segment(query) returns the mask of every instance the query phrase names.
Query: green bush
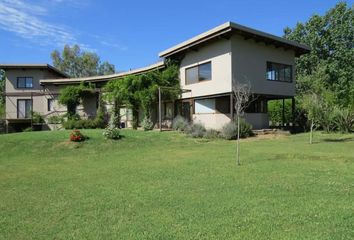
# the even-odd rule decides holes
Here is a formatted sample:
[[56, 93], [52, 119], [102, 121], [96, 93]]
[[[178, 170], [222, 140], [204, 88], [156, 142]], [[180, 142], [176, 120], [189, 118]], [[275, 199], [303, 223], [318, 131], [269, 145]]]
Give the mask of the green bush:
[[77, 120], [69, 119], [62, 124], [65, 129], [92, 129], [99, 128], [99, 126], [97, 124], [96, 120], [86, 119], [88, 120]]
[[340, 109], [342, 108], [336, 108], [333, 115], [334, 115], [334, 120], [337, 130], [341, 131], [346, 133], [354, 131], [354, 110], [349, 109], [351, 108], [346, 108]]
[[154, 127], [154, 123], [149, 119], [151, 118], [147, 118], [145, 117], [142, 122], [141, 124], [144, 130], [145, 131], [149, 131], [153, 129]]
[[32, 127], [28, 127], [24, 129], [23, 128], [23, 132], [32, 132], [33, 131]]
[[206, 130], [204, 137], [208, 139], [215, 139], [220, 138], [220, 132], [214, 129], [210, 129]]
[[51, 124], [61, 124], [63, 121], [64, 120], [62, 116], [53, 115], [53, 116], [48, 117], [48, 123]]
[[188, 135], [194, 138], [202, 138], [204, 137], [206, 133], [206, 129], [205, 129], [204, 125], [203, 125], [199, 123], [194, 123], [190, 125], [189, 125], [185, 131]]
[[172, 128], [176, 131], [180, 131], [182, 132], [186, 131], [189, 126], [189, 125], [188, 121], [184, 118], [181, 116], [179, 115], [175, 117], [172, 124]]
[[[225, 139], [230, 140], [237, 139], [237, 122], [235, 121], [231, 121], [223, 126], [221, 133], [222, 137]], [[240, 124], [240, 138], [244, 138], [249, 137], [254, 135], [254, 133], [252, 131], [252, 126], [243, 119], [241, 119]]]
[[103, 136], [107, 139], [110, 139], [115, 140], [120, 139], [120, 129], [117, 127], [116, 126], [117, 119], [118, 117], [112, 114], [109, 121], [108, 125], [103, 132]]
[[38, 124], [45, 123], [44, 119], [40, 113], [36, 112], [32, 112], [32, 121], [34, 124]]

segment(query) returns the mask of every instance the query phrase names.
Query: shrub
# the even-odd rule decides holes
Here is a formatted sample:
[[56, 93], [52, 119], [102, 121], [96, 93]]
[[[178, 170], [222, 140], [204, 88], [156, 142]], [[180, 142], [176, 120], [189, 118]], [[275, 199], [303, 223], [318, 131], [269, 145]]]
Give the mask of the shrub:
[[63, 117], [54, 115], [49, 117], [48, 118], [48, 123], [51, 124], [59, 124], [63, 122]]
[[210, 129], [206, 130], [204, 137], [208, 139], [213, 139], [220, 138], [220, 132], [214, 129]]
[[336, 108], [334, 112], [334, 114], [335, 124], [338, 130], [342, 132], [349, 132], [354, 131], [354, 110], [349, 109], [351, 108], [347, 108], [339, 109], [341, 108]]
[[120, 139], [120, 130], [115, 124], [117, 120], [117, 116], [116, 116], [112, 114], [110, 118], [109, 124], [108, 125], [103, 132], [103, 136], [107, 139], [111, 139], [115, 140]]
[[40, 124], [45, 122], [44, 119], [40, 113], [36, 112], [32, 112], [32, 122], [35, 124]]
[[188, 121], [184, 118], [181, 116], [179, 115], [175, 117], [172, 124], [172, 128], [177, 131], [182, 131], [182, 132], [186, 131], [189, 126], [189, 125]]
[[141, 123], [144, 130], [145, 131], [149, 131], [153, 129], [154, 128], [154, 124], [151, 120], [150, 118], [145, 117], [142, 122], [143, 123]]
[[[230, 140], [237, 139], [237, 122], [235, 121], [231, 121], [223, 126], [221, 133], [222, 137], [225, 139]], [[241, 119], [240, 122], [240, 138], [244, 138], [249, 137], [254, 135], [252, 131], [252, 126], [243, 119]]]
[[62, 124], [65, 129], [89, 129], [102, 128], [103, 124], [102, 122], [98, 122], [95, 118], [95, 120], [88, 119], [84, 120], [77, 120], [69, 119]]
[[85, 137], [79, 130], [75, 130], [71, 132], [70, 135], [70, 141], [76, 142], [80, 142], [85, 141], [86, 138]]
[[203, 125], [199, 123], [194, 123], [190, 125], [189, 126], [185, 131], [187, 134], [194, 138], [202, 138], [204, 137], [206, 133], [206, 129], [205, 129], [204, 125]]

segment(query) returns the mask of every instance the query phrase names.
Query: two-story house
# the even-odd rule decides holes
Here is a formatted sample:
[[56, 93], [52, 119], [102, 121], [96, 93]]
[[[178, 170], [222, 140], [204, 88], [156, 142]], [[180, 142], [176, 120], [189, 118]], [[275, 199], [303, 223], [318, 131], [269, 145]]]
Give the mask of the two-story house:
[[[194, 122], [200, 122], [208, 128], [219, 129], [234, 118], [234, 100], [232, 96], [233, 86], [239, 83], [250, 83], [253, 99], [246, 110], [245, 119], [252, 124], [254, 129], [267, 128], [269, 124], [267, 109], [267, 100], [293, 98], [295, 94], [295, 58], [310, 51], [309, 47], [292, 41], [230, 22], [228, 22], [161, 52], [159, 56], [163, 61], [143, 68], [127, 72], [105, 76], [78, 78], [69, 78], [64, 74], [49, 65], [42, 66], [41, 70], [42, 74], [34, 74], [25, 66], [12, 66], [17, 71], [12, 71], [11, 66], [0, 65], [0, 68], [6, 68], [8, 81], [6, 89], [6, 116], [8, 123], [27, 120], [30, 109], [38, 112], [51, 114], [42, 110], [55, 104], [60, 111], [65, 111], [52, 96], [57, 94], [62, 87], [83, 82], [96, 83], [96, 87], [100, 88], [108, 81], [121, 78], [131, 74], [143, 74], [148, 71], [164, 68], [165, 60], [171, 59], [179, 64], [181, 87], [184, 91], [179, 100], [175, 102], [164, 101], [162, 110], [163, 120], [169, 122], [178, 114]], [[95, 114], [97, 97], [84, 100], [83, 114], [90, 115]], [[35, 101], [34, 95], [23, 97], [17, 94], [26, 94], [28, 85], [33, 90], [42, 91], [42, 99]], [[156, 114], [155, 122], [157, 122], [158, 110], [154, 110]]]

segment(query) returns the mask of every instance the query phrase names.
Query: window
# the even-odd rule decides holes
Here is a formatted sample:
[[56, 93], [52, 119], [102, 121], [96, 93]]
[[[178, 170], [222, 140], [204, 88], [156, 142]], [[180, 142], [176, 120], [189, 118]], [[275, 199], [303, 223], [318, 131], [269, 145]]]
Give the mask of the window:
[[33, 88], [33, 78], [31, 77], [18, 77], [17, 80], [17, 88]]
[[279, 64], [280, 63], [267, 62], [267, 80], [277, 81], [288, 82], [292, 82], [292, 67], [291, 65]]
[[20, 118], [31, 118], [32, 106], [32, 100], [28, 99], [18, 99], [17, 102], [17, 117]]
[[211, 80], [212, 79], [211, 72], [211, 62], [206, 62], [208, 63], [201, 64], [197, 66], [191, 67], [186, 69], [185, 76], [185, 81], [186, 85], [191, 84], [197, 83], [201, 81]]
[[47, 111], [54, 111], [54, 106], [53, 108], [54, 103], [54, 99], [48, 99], [47, 102]]
[[245, 111], [247, 113], [267, 113], [267, 100], [265, 99], [252, 99], [250, 103]]
[[229, 114], [230, 112], [230, 97], [228, 96], [223, 96], [225, 97], [220, 97], [204, 99], [199, 99], [195, 100], [195, 113], [198, 114], [203, 113], [201, 114], [208, 113], [218, 113]]

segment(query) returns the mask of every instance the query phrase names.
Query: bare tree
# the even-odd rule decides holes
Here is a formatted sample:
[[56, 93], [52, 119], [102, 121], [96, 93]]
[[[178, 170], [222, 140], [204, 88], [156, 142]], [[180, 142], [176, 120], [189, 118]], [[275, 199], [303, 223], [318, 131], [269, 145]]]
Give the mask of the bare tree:
[[243, 116], [245, 110], [250, 102], [251, 94], [251, 86], [249, 82], [245, 83], [241, 83], [235, 82], [234, 86], [233, 87], [233, 96], [235, 100], [234, 108], [235, 110], [236, 117], [237, 129], [236, 154], [236, 161], [239, 166], [240, 164], [240, 157], [239, 159], [240, 151], [239, 143], [240, 137], [240, 122], [241, 116]]

